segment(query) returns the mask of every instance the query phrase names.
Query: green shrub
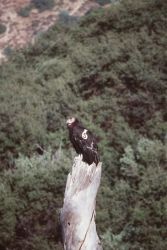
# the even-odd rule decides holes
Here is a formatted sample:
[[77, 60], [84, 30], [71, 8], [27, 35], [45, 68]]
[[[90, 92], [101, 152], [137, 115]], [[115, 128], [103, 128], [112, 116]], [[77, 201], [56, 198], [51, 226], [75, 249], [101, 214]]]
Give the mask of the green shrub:
[[40, 156], [35, 155], [30, 158], [20, 156], [16, 162], [15, 170], [6, 170], [0, 177], [1, 181], [0, 190], [0, 210], [1, 216], [0, 229], [1, 233], [0, 240], [0, 245], [2, 249], [8, 247], [15, 249], [27, 249], [31, 246], [32, 250], [46, 249], [50, 250], [59, 247], [61, 250], [60, 243], [61, 238], [59, 228], [59, 210], [62, 205], [67, 170], [72, 162], [60, 150], [53, 154], [50, 149]]
[[104, 5], [108, 4], [112, 2], [112, 0], [96, 0], [96, 1], [98, 4], [103, 6]]
[[124, 237], [120, 234], [121, 235], [115, 235], [110, 231], [112, 230], [108, 230], [101, 236], [102, 240], [102, 243], [105, 250], [122, 250], [126, 249], [126, 248], [125, 244], [122, 244], [122, 239]]
[[53, 0], [32, 0], [31, 2], [34, 6], [36, 8], [41, 12], [47, 10], [49, 10], [53, 8], [55, 4], [55, 1]]
[[12, 55], [13, 51], [13, 49], [9, 46], [5, 48], [3, 52], [7, 57], [10, 57]]
[[28, 17], [33, 7], [33, 6], [34, 5], [30, 4], [26, 6], [19, 9], [21, 10], [18, 11], [18, 15], [22, 16], [23, 17]]
[[0, 24], [0, 35], [4, 33], [5, 33], [6, 29], [6, 26], [4, 24]]
[[70, 15], [67, 11], [61, 11], [59, 14], [58, 20], [59, 24], [67, 26], [71, 26], [77, 23], [79, 19], [79, 17]]

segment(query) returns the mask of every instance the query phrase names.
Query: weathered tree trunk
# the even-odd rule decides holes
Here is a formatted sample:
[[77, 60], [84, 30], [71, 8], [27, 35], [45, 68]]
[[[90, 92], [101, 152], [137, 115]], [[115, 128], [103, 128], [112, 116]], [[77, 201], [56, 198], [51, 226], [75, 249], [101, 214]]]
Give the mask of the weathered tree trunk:
[[82, 161], [82, 155], [75, 158], [74, 164], [72, 168], [72, 172], [68, 176], [66, 186], [63, 209], [61, 209], [60, 220], [61, 222], [64, 247], [65, 250], [103, 250], [99, 240], [98, 236], [96, 232], [95, 217], [95, 212], [96, 196], [100, 182], [101, 176], [101, 163], [99, 163], [97, 167], [95, 164], [90, 165], [90, 166]]

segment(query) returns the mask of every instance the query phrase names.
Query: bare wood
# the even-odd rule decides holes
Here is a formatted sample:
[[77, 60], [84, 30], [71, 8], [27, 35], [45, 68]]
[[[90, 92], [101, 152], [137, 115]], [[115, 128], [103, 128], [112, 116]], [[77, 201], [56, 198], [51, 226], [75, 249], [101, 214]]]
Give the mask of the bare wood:
[[75, 158], [71, 173], [68, 174], [65, 193], [63, 209], [62, 207], [61, 211], [60, 218], [62, 229], [64, 248], [66, 250], [103, 250], [101, 245], [96, 231], [95, 218], [95, 211], [96, 197], [98, 189], [100, 184], [101, 174], [101, 163], [99, 163], [97, 167], [95, 164], [90, 165], [90, 166], [82, 161], [82, 155]]

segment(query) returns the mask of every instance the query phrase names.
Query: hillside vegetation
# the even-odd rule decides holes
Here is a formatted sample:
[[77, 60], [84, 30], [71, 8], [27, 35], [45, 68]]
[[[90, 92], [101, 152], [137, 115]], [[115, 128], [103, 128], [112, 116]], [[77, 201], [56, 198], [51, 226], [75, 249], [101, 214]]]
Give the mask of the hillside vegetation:
[[98, 137], [101, 158], [103, 165], [102, 181], [97, 200], [97, 213], [96, 218], [98, 231], [105, 250], [167, 250], [167, 244], [166, 238], [167, 232], [167, 174], [167, 108], [166, 101], [167, 89], [166, 85], [167, 75], [167, 2], [163, 0], [125, 0], [108, 8], [96, 10], [80, 19], [69, 18], [62, 20], [48, 31], [37, 38], [35, 44], [23, 50], [13, 52], [7, 63], [0, 66], [0, 238], [0, 249], [5, 250], [45, 250], [62, 249], [59, 224], [59, 210], [62, 204], [67, 174], [71, 166], [75, 154], [69, 142], [65, 121], [68, 115], [76, 115]]

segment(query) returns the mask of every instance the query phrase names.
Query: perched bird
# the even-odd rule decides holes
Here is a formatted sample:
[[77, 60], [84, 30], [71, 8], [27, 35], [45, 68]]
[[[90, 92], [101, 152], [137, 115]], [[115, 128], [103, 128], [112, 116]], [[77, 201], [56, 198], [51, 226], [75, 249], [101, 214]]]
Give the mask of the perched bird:
[[73, 117], [71, 118], [70, 118], [66, 121], [69, 132], [69, 137], [72, 144], [78, 154], [82, 154], [83, 156], [83, 161], [89, 164], [90, 166], [93, 162], [97, 165], [99, 161], [98, 148], [96, 139], [92, 133], [82, 125], [82, 123], [78, 121], [79, 120]]

